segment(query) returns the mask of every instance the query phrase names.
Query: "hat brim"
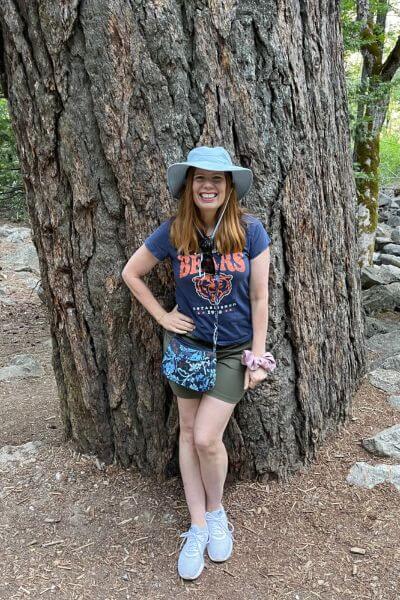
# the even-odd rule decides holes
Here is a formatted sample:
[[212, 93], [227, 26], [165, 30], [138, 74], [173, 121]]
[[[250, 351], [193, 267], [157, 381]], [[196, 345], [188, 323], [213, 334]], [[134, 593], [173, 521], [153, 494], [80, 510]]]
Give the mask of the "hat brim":
[[[192, 166], [206, 170], [215, 171], [219, 171], [215, 167], [215, 163], [212, 163], [196, 161], [196, 164], [189, 162], [179, 163], [175, 163], [168, 167], [167, 172], [167, 181], [169, 190], [173, 197], [179, 199], [179, 195], [184, 185], [188, 168]], [[225, 167], [220, 170], [226, 172], [231, 172], [234, 185], [239, 199], [243, 198], [250, 189], [253, 181], [253, 174], [251, 170], [246, 168], [232, 165], [227, 168]]]

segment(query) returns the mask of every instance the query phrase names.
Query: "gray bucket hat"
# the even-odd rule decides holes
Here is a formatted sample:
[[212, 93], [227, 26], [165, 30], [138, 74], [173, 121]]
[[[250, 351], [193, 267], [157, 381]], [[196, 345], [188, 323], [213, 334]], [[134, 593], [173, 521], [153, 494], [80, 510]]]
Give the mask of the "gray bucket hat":
[[233, 182], [235, 186], [239, 200], [248, 192], [252, 184], [253, 174], [250, 169], [234, 165], [228, 152], [222, 147], [211, 147], [203, 146], [192, 149], [189, 153], [186, 162], [172, 164], [167, 170], [167, 177], [168, 187], [173, 197], [179, 198], [179, 193], [184, 185], [187, 171], [190, 166], [212, 171], [228, 171], [232, 173]]

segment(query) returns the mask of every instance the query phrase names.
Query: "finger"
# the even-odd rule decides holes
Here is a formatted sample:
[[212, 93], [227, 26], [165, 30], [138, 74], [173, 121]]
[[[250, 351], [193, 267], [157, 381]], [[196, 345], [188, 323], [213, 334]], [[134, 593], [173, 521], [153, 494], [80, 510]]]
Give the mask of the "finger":
[[195, 328], [195, 326], [193, 323], [185, 321], [181, 321], [176, 323], [178, 326], [186, 328], [191, 330]]
[[247, 369], [246, 369], [245, 373], [244, 382], [244, 389], [245, 391], [248, 387], [249, 381], [249, 373]]
[[186, 331], [190, 331], [194, 330], [195, 326], [190, 322], [179, 319], [174, 319], [173, 323], [174, 325], [175, 326], [185, 330]]
[[173, 326], [173, 331], [176, 333], [183, 334], [187, 333], [186, 329], [184, 329], [178, 326]]
[[177, 313], [177, 315], [181, 321], [186, 322], [184, 323], [189, 323], [193, 325], [194, 325], [194, 321], [189, 317], [181, 313]]

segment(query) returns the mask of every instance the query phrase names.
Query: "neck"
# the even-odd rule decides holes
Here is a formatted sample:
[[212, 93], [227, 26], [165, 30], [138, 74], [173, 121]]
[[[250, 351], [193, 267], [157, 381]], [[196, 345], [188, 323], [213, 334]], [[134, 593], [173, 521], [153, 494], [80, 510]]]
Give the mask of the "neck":
[[216, 212], [212, 213], [201, 213], [201, 220], [205, 230], [207, 234], [212, 232], [216, 224], [217, 220], [216, 216]]

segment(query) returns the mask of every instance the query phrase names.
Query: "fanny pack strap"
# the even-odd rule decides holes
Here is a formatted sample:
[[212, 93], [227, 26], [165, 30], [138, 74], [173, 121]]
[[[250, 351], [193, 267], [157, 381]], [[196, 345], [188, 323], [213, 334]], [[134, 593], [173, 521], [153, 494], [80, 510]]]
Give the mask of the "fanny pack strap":
[[218, 318], [220, 299], [218, 294], [220, 274], [221, 258], [219, 264], [218, 269], [214, 277], [215, 286], [216, 292], [216, 300], [214, 305], [215, 315], [214, 327], [213, 338], [213, 352], [215, 355], [217, 346], [218, 332]]

